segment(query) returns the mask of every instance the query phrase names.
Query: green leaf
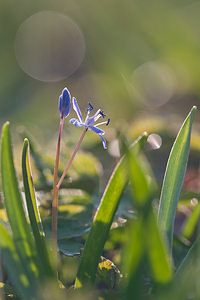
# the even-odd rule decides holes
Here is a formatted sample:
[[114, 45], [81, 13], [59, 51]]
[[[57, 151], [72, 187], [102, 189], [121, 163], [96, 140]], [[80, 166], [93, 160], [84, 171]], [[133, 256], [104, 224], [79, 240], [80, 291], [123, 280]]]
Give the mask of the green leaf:
[[[68, 239], [76, 237], [79, 237], [87, 233], [90, 229], [90, 224], [86, 223], [86, 224], [81, 222], [78, 220], [68, 219], [64, 217], [60, 217], [59, 215], [58, 219], [57, 236], [58, 240], [63, 239]], [[52, 235], [51, 229], [52, 225], [52, 222], [51, 217], [49, 217], [45, 219], [44, 218], [43, 223], [44, 229], [47, 236], [51, 237]]]
[[75, 241], [72, 239], [60, 239], [62, 240], [58, 240], [58, 245], [59, 251], [63, 253], [64, 255], [69, 256], [80, 255], [81, 248], [83, 248], [83, 244], [82, 244], [79, 242]]
[[38, 258], [40, 261], [40, 268], [42, 269], [42, 273], [46, 276], [52, 276], [53, 274], [53, 270], [51, 266], [46, 244], [43, 230], [39, 211], [37, 206], [34, 187], [33, 184], [32, 174], [31, 172], [29, 152], [29, 143], [27, 139], [25, 139], [24, 142], [23, 150], [22, 155], [22, 169], [24, 188], [26, 199], [27, 208], [28, 208], [29, 217], [33, 233], [37, 250]]
[[152, 210], [150, 210], [148, 218], [146, 228], [146, 235], [148, 242], [148, 247], [147, 251], [149, 259], [151, 271], [155, 282], [162, 283], [167, 283], [172, 277], [172, 267], [171, 267], [169, 254], [167, 253], [167, 249], [165, 244], [161, 237], [160, 231], [159, 231], [156, 218]]
[[[31, 155], [34, 161], [36, 167], [38, 171], [40, 176], [39, 181], [43, 183], [44, 185], [48, 184], [46, 177], [44, 173], [45, 168], [47, 167], [43, 160], [41, 156], [37, 151], [37, 145], [36, 141], [33, 140], [33, 138], [24, 127], [20, 127], [19, 133], [23, 141], [26, 138], [28, 138], [29, 142], [29, 146], [31, 151]], [[52, 165], [52, 170], [53, 168], [53, 163]]]
[[191, 294], [195, 297], [192, 299], [199, 299], [200, 292], [198, 283], [197, 279], [199, 275], [200, 265], [199, 255], [200, 251], [200, 237], [198, 237], [193, 244], [185, 257], [177, 270], [175, 275], [173, 284], [174, 288], [178, 286], [183, 287], [181, 288], [182, 294], [182, 298], [178, 298], [183, 300], [183, 295], [185, 298], [186, 293], [193, 293]]
[[22, 156], [22, 172], [23, 178], [24, 188], [26, 199], [27, 206], [30, 220], [34, 236], [38, 236], [38, 232], [40, 236], [44, 236], [43, 228], [42, 227], [41, 220], [39, 212], [36, 201], [35, 192], [33, 184], [32, 172], [31, 171], [29, 153], [29, 143], [28, 139], [25, 139], [24, 142]]
[[26, 219], [23, 207], [21, 194], [19, 191], [17, 179], [14, 167], [9, 127], [9, 123], [7, 121], [3, 127], [2, 133], [1, 148], [1, 163], [2, 185], [4, 196], [4, 201], [8, 217], [9, 222], [13, 233], [13, 237], [16, 248], [20, 257], [21, 262], [26, 270], [27, 274], [33, 285], [36, 283], [36, 279], [39, 274], [39, 270], [38, 266], [36, 262], [36, 251], [33, 241], [29, 225]]
[[193, 268], [194, 268], [194, 262], [197, 258], [198, 260], [199, 255], [200, 245], [200, 237], [198, 237], [192, 245], [191, 247], [182, 261], [176, 272], [176, 276], [179, 277], [183, 276], [182, 275], [182, 273], [187, 272], [185, 271], [190, 270], [191, 273]]
[[5, 228], [1, 223], [0, 226], [0, 241], [1, 253], [3, 261], [4, 266], [5, 266], [8, 273], [9, 277], [17, 292], [20, 297], [24, 300], [31, 299], [35, 299], [34, 294], [35, 296], [35, 292], [34, 285], [32, 285], [30, 281], [26, 271], [23, 265], [21, 264], [19, 255], [13, 242], [10, 236]]
[[133, 221], [129, 229], [128, 230], [126, 247], [125, 248], [123, 258], [123, 262], [124, 272], [129, 274], [129, 278], [128, 281], [132, 283], [131, 277], [134, 277], [135, 273], [136, 272], [141, 260], [144, 255], [145, 250], [144, 235], [143, 237], [144, 232], [143, 228], [144, 222], [143, 218], [138, 218], [137, 220]]
[[198, 203], [195, 207], [190, 216], [188, 217], [183, 226], [182, 233], [182, 234], [186, 239], [190, 239], [194, 233], [195, 228], [199, 219], [200, 211], [200, 204]]
[[93, 205], [93, 201], [90, 195], [82, 190], [70, 189], [64, 189], [59, 197], [58, 217], [59, 216], [64, 217], [68, 219], [73, 219], [73, 220], [83, 224], [90, 223], [92, 222], [92, 217], [94, 208]]
[[159, 283], [166, 283], [171, 279], [172, 271], [166, 249], [163, 243], [153, 211], [151, 203], [153, 197], [155, 185], [150, 180], [148, 171], [138, 155], [137, 157], [133, 154], [127, 149], [127, 160], [133, 194], [133, 202], [138, 210], [138, 220], [133, 222], [131, 230], [128, 235], [129, 239], [126, 251], [124, 256], [125, 260], [124, 264], [128, 272], [128, 280], [127, 295], [131, 295], [132, 291], [139, 295], [139, 291], [137, 286], [133, 287], [133, 282], [135, 282], [137, 277], [142, 276], [141, 269], [137, 266], [143, 266], [144, 256], [147, 256], [151, 270], [151, 274], [154, 280]]
[[[94, 282], [99, 260], [102, 253], [103, 249], [105, 243], [116, 211], [120, 200], [120, 197], [128, 181], [128, 177], [125, 158], [123, 157], [119, 162], [113, 172], [111, 176], [101, 200], [101, 202], [98, 209], [91, 229], [87, 240], [85, 246], [81, 260], [75, 284], [76, 289], [84, 285], [88, 285]], [[132, 151], [139, 151], [144, 144], [148, 135], [145, 132], [132, 146]]]
[[[143, 207], [146, 203], [152, 196], [153, 188], [152, 190], [149, 183], [147, 180], [146, 176], [147, 176], [141, 166], [141, 162], [140, 164], [136, 159], [135, 155], [131, 154], [131, 153], [127, 148], [127, 164], [128, 162], [127, 168], [129, 169], [131, 184], [133, 192], [133, 199], [134, 205], [139, 208], [139, 207]], [[139, 156], [138, 159], [139, 161]]]
[[190, 146], [190, 142], [192, 123], [196, 107], [193, 107], [189, 114], [185, 120], [178, 134], [171, 151], [168, 161], [165, 173], [162, 189], [159, 210], [158, 215], [158, 219], [159, 225], [162, 231], [167, 234], [171, 247], [172, 247], [172, 243], [174, 223], [176, 209], [186, 169], [188, 158]]

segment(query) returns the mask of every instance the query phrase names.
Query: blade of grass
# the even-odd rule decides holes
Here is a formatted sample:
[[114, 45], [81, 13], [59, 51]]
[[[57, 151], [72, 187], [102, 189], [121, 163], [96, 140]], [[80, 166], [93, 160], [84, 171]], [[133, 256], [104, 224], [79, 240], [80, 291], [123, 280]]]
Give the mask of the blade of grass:
[[9, 276], [9, 278], [14, 286], [19, 296], [24, 300], [31, 299], [35, 299], [35, 290], [31, 284], [25, 270], [23, 266], [20, 262], [20, 259], [17, 252], [14, 244], [10, 236], [5, 228], [1, 223], [0, 226], [0, 245], [2, 252], [1, 252], [3, 260], [4, 266], [5, 266]]
[[152, 209], [150, 210], [148, 218], [146, 228], [146, 233], [148, 244], [148, 252], [147, 252], [152, 275], [155, 282], [164, 284], [170, 281], [172, 277], [172, 268], [171, 266], [169, 253], [159, 231], [156, 218]]
[[195, 228], [199, 219], [200, 211], [200, 204], [198, 203], [196, 207], [194, 209], [189, 217], [188, 217], [183, 226], [182, 233], [182, 234], [186, 239], [190, 239], [194, 233]]
[[177, 204], [182, 186], [187, 164], [189, 152], [192, 123], [196, 107], [193, 107], [184, 122], [178, 134], [171, 151], [168, 161], [163, 182], [162, 188], [159, 208], [158, 215], [158, 220], [161, 230], [167, 235], [170, 245], [171, 250], [172, 248], [173, 231], [174, 225], [175, 215]]
[[53, 270], [50, 261], [45, 240], [44, 233], [42, 225], [39, 211], [37, 206], [35, 192], [32, 177], [31, 167], [30, 164], [29, 147], [29, 143], [28, 139], [24, 139], [24, 143], [22, 155], [22, 169], [24, 189], [26, 198], [26, 202], [29, 215], [30, 222], [32, 229], [34, 237], [37, 250], [38, 257], [40, 260], [40, 265], [43, 270], [43, 274], [48, 277], [53, 275]]
[[[103, 248], [109, 232], [109, 230], [119, 203], [120, 197], [127, 183], [128, 179], [125, 158], [123, 157], [119, 162], [113, 172], [108, 183], [103, 195], [87, 240], [85, 246], [79, 267], [75, 285], [76, 288], [79, 288], [85, 285], [90, 285], [94, 282], [98, 264]], [[139, 151], [146, 141], [148, 135], [145, 133], [134, 143], [132, 147], [132, 151]]]
[[40, 236], [44, 236], [44, 233], [42, 225], [39, 211], [37, 205], [33, 183], [31, 168], [30, 164], [29, 149], [29, 143], [28, 139], [24, 139], [24, 142], [22, 154], [22, 171], [24, 187], [26, 199], [27, 206], [30, 220], [34, 236], [37, 233], [35, 232], [39, 233]]
[[172, 287], [175, 291], [177, 295], [177, 291], [176, 287], [179, 286], [183, 288], [181, 288], [182, 294], [182, 298], [180, 297], [178, 298], [183, 300], [183, 295], [185, 298], [187, 294], [191, 294], [192, 292], [193, 299], [199, 299], [200, 293], [199, 285], [197, 279], [199, 275], [200, 265], [199, 255], [200, 251], [200, 235], [195, 241], [193, 244], [177, 270], [175, 275]]
[[200, 235], [195, 241], [191, 247], [182, 261], [176, 272], [176, 277], [179, 278], [180, 278], [185, 275], [182, 275], [189, 270], [191, 273], [193, 268], [194, 269], [195, 264], [195, 260], [199, 259], [200, 243]]
[[[153, 211], [151, 203], [154, 193], [155, 183], [149, 180], [149, 173], [145, 165], [138, 154], [137, 157], [127, 149], [127, 167], [129, 171], [133, 195], [133, 203], [138, 211], [138, 218], [132, 225], [130, 229], [129, 238], [124, 257], [125, 262], [128, 266], [128, 283], [126, 291], [127, 297], [130, 300], [134, 293], [139, 294], [138, 286], [133, 286], [133, 284], [139, 276], [143, 276], [141, 270], [143, 267], [145, 257], [148, 258], [150, 269], [151, 267], [151, 274], [154, 280], [158, 283], [166, 283], [171, 279], [172, 271], [169, 261], [166, 248], [164, 247]], [[142, 245], [142, 249], [143, 255], [138, 257], [136, 256], [138, 245]], [[140, 232], [138, 235], [138, 228], [140, 228]], [[140, 266], [140, 268], [136, 268], [136, 266]], [[139, 278], [137, 282], [140, 282]]]
[[[39, 153], [38, 154], [37, 148], [37, 144], [35, 140], [33, 138], [24, 127], [21, 127], [19, 131], [19, 133], [23, 141], [26, 137], [29, 141], [29, 146], [31, 153], [31, 155], [35, 164], [35, 166], [37, 169], [40, 175], [39, 176], [39, 182], [40, 182], [45, 185], [47, 184], [47, 180], [45, 175], [44, 172], [45, 168], [47, 167], [43, 160], [43, 159]], [[53, 164], [52, 166], [52, 171], [53, 169]]]
[[145, 242], [143, 238], [144, 231], [143, 228], [143, 222], [144, 222], [143, 218], [139, 218], [131, 224], [130, 228], [128, 228], [127, 241], [123, 255], [123, 273], [127, 275], [125, 293], [126, 291], [126, 299], [133, 299], [133, 294], [135, 297], [135, 299], [140, 299], [142, 287], [141, 284], [141, 278], [142, 276], [141, 271], [144, 259], [145, 253]]
[[22, 199], [21, 195], [19, 191], [17, 179], [14, 167], [9, 127], [9, 123], [7, 121], [3, 127], [2, 131], [1, 150], [1, 163], [2, 185], [4, 196], [4, 202], [9, 222], [13, 233], [13, 237], [16, 248], [20, 257], [21, 262], [26, 270], [28, 276], [33, 285], [36, 284], [36, 279], [39, 273], [39, 268], [36, 262], [36, 253], [29, 225], [26, 219], [22, 203]]
[[[133, 204], [140, 209], [140, 208], [145, 206], [148, 200], [152, 197], [153, 189], [150, 188], [150, 185], [146, 177], [147, 176], [144, 171], [141, 167], [141, 164], [139, 164], [134, 154], [133, 155], [127, 147], [127, 167], [129, 171], [132, 189], [133, 197], [132, 196], [133, 202]], [[137, 157], [138, 159], [139, 161], [139, 157]], [[152, 184], [153, 188], [154, 184]]]

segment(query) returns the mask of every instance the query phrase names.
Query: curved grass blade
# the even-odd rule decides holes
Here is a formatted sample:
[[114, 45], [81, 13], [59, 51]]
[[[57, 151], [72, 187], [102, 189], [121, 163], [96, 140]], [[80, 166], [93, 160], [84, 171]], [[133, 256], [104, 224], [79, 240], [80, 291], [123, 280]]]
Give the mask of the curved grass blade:
[[198, 203], [196, 207], [194, 209], [191, 214], [186, 221], [183, 226], [182, 233], [182, 234], [186, 239], [190, 239], [194, 233], [194, 231], [197, 225], [198, 219], [199, 221], [200, 211], [200, 204]]
[[27, 275], [33, 285], [36, 284], [36, 279], [39, 273], [39, 268], [36, 262], [36, 253], [29, 225], [26, 219], [22, 203], [22, 199], [21, 195], [19, 191], [17, 179], [14, 167], [9, 127], [9, 123], [7, 121], [3, 127], [2, 133], [1, 148], [1, 163], [2, 185], [4, 196], [4, 201], [9, 222], [13, 233], [13, 237], [15, 245], [19, 255], [21, 262], [26, 270]]
[[175, 281], [181, 280], [188, 272], [188, 274], [190, 277], [193, 272], [199, 272], [200, 263], [199, 259], [200, 247], [200, 236], [198, 236], [198, 237], [193, 244], [189, 250], [178, 268], [176, 272]]
[[9, 276], [9, 278], [14, 286], [17, 292], [21, 299], [25, 300], [30, 299], [35, 299], [34, 294], [35, 296], [35, 290], [27, 276], [26, 271], [23, 266], [20, 262], [20, 259], [17, 252], [14, 244], [10, 236], [5, 228], [1, 223], [0, 226], [0, 241], [1, 253], [3, 260], [4, 266], [5, 266]]
[[149, 181], [148, 171], [138, 155], [137, 157], [127, 149], [127, 167], [130, 174], [130, 178], [133, 194], [134, 205], [138, 211], [138, 219], [133, 222], [128, 233], [128, 241], [124, 257], [125, 273], [128, 273], [128, 276], [126, 292], [127, 299], [132, 299], [133, 295], [137, 295], [139, 299], [141, 290], [140, 281], [142, 281], [143, 272], [142, 272], [145, 259], [147, 257], [151, 271], [151, 275], [156, 283], [167, 283], [171, 278], [172, 272], [167, 253], [167, 249], [165, 248], [159, 232], [157, 222], [154, 215], [151, 203], [154, 193], [155, 186], [153, 182]]
[[142, 274], [141, 271], [144, 260], [146, 250], [145, 239], [143, 239], [144, 235], [144, 230], [143, 228], [144, 224], [144, 220], [140, 217], [132, 223], [128, 231], [127, 236], [127, 241], [123, 256], [123, 264], [124, 274], [127, 274], [126, 287], [126, 299], [133, 299], [133, 294], [136, 299], [140, 299], [141, 289], [141, 278]]
[[46, 276], [50, 276], [53, 275], [53, 270], [50, 263], [49, 257], [45, 240], [44, 233], [42, 225], [39, 211], [37, 206], [34, 187], [33, 184], [31, 169], [30, 165], [29, 148], [29, 143], [28, 139], [24, 139], [24, 143], [22, 155], [22, 169], [24, 189], [26, 198], [26, 202], [28, 210], [29, 216], [30, 221], [34, 237], [37, 250], [38, 256], [40, 260], [40, 265], [43, 270], [43, 274]]
[[172, 249], [172, 245], [174, 222], [176, 209], [186, 169], [189, 154], [190, 142], [192, 123], [196, 107], [193, 107], [189, 114], [185, 120], [178, 134], [171, 151], [168, 161], [165, 173], [161, 194], [161, 196], [158, 214], [158, 221], [162, 231], [167, 234], [168, 239], [170, 244], [170, 248]]
[[47, 183], [47, 180], [45, 175], [44, 172], [44, 171], [46, 167], [45, 163], [44, 163], [42, 158], [38, 152], [37, 150], [37, 146], [36, 142], [33, 138], [24, 127], [21, 127], [19, 133], [23, 141], [26, 138], [28, 138], [29, 142], [29, 146], [33, 160], [37, 169], [39, 173], [39, 181], [44, 185], [48, 184]]
[[133, 188], [134, 199], [134, 203], [138, 210], [138, 217], [143, 219], [143, 223], [142, 226], [143, 230], [142, 234], [138, 238], [138, 244], [140, 238], [145, 242], [144, 247], [148, 258], [151, 271], [154, 281], [160, 283], [164, 283], [168, 282], [171, 278], [172, 274], [172, 269], [170, 263], [168, 252], [162, 240], [161, 234], [160, 234], [151, 203], [153, 198], [155, 185], [154, 183], [149, 181], [148, 172], [145, 167], [140, 161], [140, 157], [138, 155], [138, 160], [129, 150], [128, 157], [128, 163], [129, 167], [131, 184]]
[[148, 250], [147, 248], [151, 271], [155, 282], [163, 284], [169, 282], [172, 277], [172, 267], [170, 263], [170, 259], [169, 252], [167, 250], [163, 241], [158, 227], [157, 220], [152, 209], [152, 207], [148, 217], [146, 229], [146, 234], [148, 242]]
[[[87, 240], [85, 246], [81, 260], [75, 284], [75, 288], [79, 288], [85, 285], [89, 285], [94, 282], [99, 260], [103, 250], [104, 245], [108, 235], [109, 231], [111, 225], [116, 211], [120, 200], [120, 197], [127, 183], [128, 179], [125, 157], [123, 157], [119, 162], [113, 172], [108, 183], [103, 195]], [[146, 141], [147, 137], [146, 132], [132, 145], [131, 149], [135, 152], [140, 150], [143, 146]]]
[[[199, 299], [200, 295], [200, 291], [198, 281], [197, 279], [199, 275], [200, 265], [199, 255], [200, 251], [200, 237], [198, 237], [196, 241], [193, 244], [185, 257], [176, 272], [173, 283], [173, 287], [177, 295], [177, 291], [176, 287], [179, 286], [181, 287], [182, 294], [179, 298], [179, 299], [183, 299], [187, 294], [190, 295], [192, 294], [193, 299]], [[189, 299], [189, 295], [188, 298], [186, 299]]]

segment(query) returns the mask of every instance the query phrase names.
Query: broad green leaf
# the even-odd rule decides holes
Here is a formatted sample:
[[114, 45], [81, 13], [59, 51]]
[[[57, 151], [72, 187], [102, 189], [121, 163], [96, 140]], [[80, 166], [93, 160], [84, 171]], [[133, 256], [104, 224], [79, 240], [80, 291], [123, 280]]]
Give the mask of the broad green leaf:
[[172, 246], [172, 242], [174, 225], [175, 215], [177, 204], [182, 186], [187, 164], [190, 146], [190, 142], [192, 123], [196, 107], [193, 107], [189, 114], [185, 120], [178, 134], [171, 151], [168, 161], [165, 173], [161, 194], [160, 205], [159, 207], [158, 218], [159, 225], [162, 231], [167, 234], [171, 248]]
[[94, 208], [93, 205], [93, 201], [90, 195], [82, 190], [70, 189], [65, 189], [61, 191], [59, 198], [58, 216], [64, 217], [68, 219], [73, 219], [73, 220], [83, 224], [87, 223], [91, 223]]
[[45, 276], [49, 276], [53, 275], [53, 271], [51, 266], [50, 261], [48, 254], [47, 247], [41, 222], [40, 214], [37, 206], [34, 187], [33, 184], [32, 174], [31, 171], [29, 153], [29, 143], [27, 139], [25, 139], [24, 144], [22, 156], [22, 169], [24, 189], [26, 198], [26, 202], [28, 210], [29, 216], [30, 221], [34, 237], [37, 250], [38, 258], [40, 261], [40, 268], [42, 269], [43, 273]]
[[5, 228], [1, 223], [0, 226], [0, 241], [1, 253], [3, 261], [3, 263], [8, 273], [9, 277], [17, 292], [20, 297], [24, 300], [31, 299], [35, 299], [35, 290], [34, 286], [30, 281], [26, 271], [24, 267], [21, 263], [20, 258], [13, 242], [10, 236]]
[[[76, 171], [79, 175], [96, 176], [98, 177], [101, 171], [102, 167], [97, 159], [90, 153], [83, 152], [79, 152], [74, 159], [73, 163], [73, 167], [72, 169]], [[86, 165], [87, 167], [87, 168], [85, 167]]]
[[26, 219], [23, 207], [21, 194], [19, 191], [17, 179], [14, 167], [13, 159], [9, 126], [9, 122], [6, 122], [3, 127], [2, 133], [1, 148], [1, 165], [2, 185], [4, 196], [4, 201], [8, 217], [9, 222], [13, 233], [13, 237], [15, 245], [21, 260], [21, 262], [26, 270], [27, 274], [34, 286], [36, 278], [39, 274], [39, 269], [36, 263], [36, 251], [33, 241], [29, 225]]
[[[94, 282], [99, 260], [102, 253], [103, 249], [105, 243], [116, 211], [119, 203], [120, 197], [128, 181], [128, 177], [125, 158], [123, 157], [119, 162], [113, 172], [108, 183], [103, 195], [87, 240], [85, 246], [81, 260], [75, 284], [76, 289], [85, 285], [91, 284]], [[146, 133], [137, 139], [139, 140], [134, 143], [132, 147], [132, 151], [138, 151], [144, 144], [148, 135]]]
[[[58, 240], [63, 239], [68, 239], [76, 237], [79, 237], [85, 234], [90, 230], [91, 226], [91, 225], [87, 223], [83, 223], [78, 220], [68, 219], [64, 217], [60, 217], [59, 215], [58, 219], [57, 236]], [[52, 223], [51, 218], [49, 217], [45, 219], [44, 218], [43, 223], [44, 229], [47, 236], [47, 237], [51, 237], [52, 235], [51, 231]]]
[[83, 244], [72, 239], [60, 239], [62, 240], [58, 240], [58, 245], [59, 251], [63, 253], [64, 255], [69, 256], [80, 255], [81, 248], [83, 248]]

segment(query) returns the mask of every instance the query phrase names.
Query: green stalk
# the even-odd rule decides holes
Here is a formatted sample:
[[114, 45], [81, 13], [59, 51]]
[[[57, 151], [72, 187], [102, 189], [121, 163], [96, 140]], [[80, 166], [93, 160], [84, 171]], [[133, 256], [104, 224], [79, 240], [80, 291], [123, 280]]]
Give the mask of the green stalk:
[[64, 117], [62, 117], [60, 121], [59, 133], [57, 145], [56, 155], [54, 171], [53, 191], [52, 213], [52, 231], [53, 243], [55, 254], [57, 251], [57, 219], [58, 201], [58, 189], [56, 185], [57, 185], [58, 171], [59, 161], [60, 149], [60, 145], [63, 127], [64, 121]]

